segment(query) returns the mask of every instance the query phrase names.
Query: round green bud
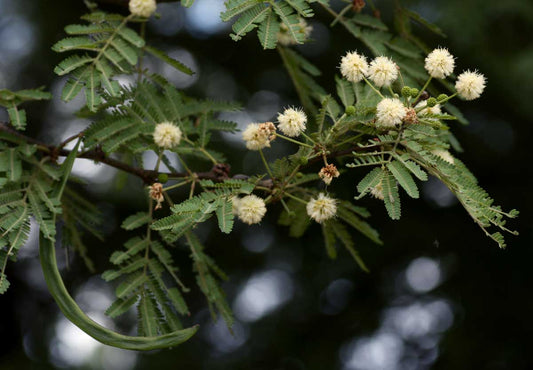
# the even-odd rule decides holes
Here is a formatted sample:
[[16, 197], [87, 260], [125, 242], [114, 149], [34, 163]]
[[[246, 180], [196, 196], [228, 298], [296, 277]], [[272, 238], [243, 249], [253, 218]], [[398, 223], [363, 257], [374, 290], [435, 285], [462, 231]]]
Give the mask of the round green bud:
[[411, 88], [408, 86], [404, 86], [401, 91], [401, 95], [405, 97], [410, 97], [411, 95]]
[[444, 94], [440, 94], [437, 98], [438, 101], [442, 101], [447, 99], [448, 97], [448, 95]]
[[297, 178], [301, 178], [305, 175], [301, 172], [298, 172], [296, 175]]
[[168, 180], [168, 175], [165, 173], [160, 173], [158, 176], [158, 182], [162, 183], [163, 184], [167, 182]]
[[301, 165], [306, 165], [308, 162], [308, 158], [304, 156], [303, 156], [299, 158], [299, 161]]
[[427, 106], [429, 107], [433, 107], [437, 105], [437, 99], [433, 97], [432, 97], [428, 99], [427, 100]]
[[352, 105], [348, 105], [350, 106], [347, 106], [345, 111], [346, 115], [354, 115], [356, 111], [356, 108]]
[[419, 89], [415, 88], [411, 88], [410, 90], [410, 94], [413, 98], [417, 97], [419, 93]]

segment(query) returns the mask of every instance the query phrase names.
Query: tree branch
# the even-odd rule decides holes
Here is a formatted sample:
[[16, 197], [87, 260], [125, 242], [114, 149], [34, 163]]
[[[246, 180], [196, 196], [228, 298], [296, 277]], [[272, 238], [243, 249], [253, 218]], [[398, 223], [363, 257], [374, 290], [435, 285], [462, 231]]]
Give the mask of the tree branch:
[[[166, 174], [172, 178], [188, 177], [191, 174], [183, 172], [159, 172], [132, 166], [126, 163], [110, 157], [98, 147], [91, 150], [79, 153], [77, 158], [89, 159], [108, 165], [136, 176], [143, 180], [144, 184], [152, 184], [157, 180], [160, 173]], [[48, 154], [51, 158], [55, 160], [60, 156], [68, 156], [71, 151], [63, 148], [66, 142], [72, 140], [77, 136], [83, 136], [82, 133], [71, 137], [57, 146], [49, 145], [36, 139], [27, 136], [10, 127], [8, 123], [4, 122], [0, 122], [0, 138], [18, 144], [31, 144], [36, 145], [37, 149]], [[204, 172], [194, 172], [192, 175], [197, 179], [204, 179], [219, 182], [229, 179], [246, 179], [250, 176], [239, 174], [230, 177], [230, 166], [227, 164], [216, 164], [210, 171]], [[328, 158], [335, 158], [350, 154], [354, 151], [362, 151], [361, 147], [354, 147], [333, 152], [327, 155]], [[271, 189], [274, 185], [272, 179], [267, 179], [260, 182], [256, 185]], [[308, 166], [316, 162], [321, 159], [317, 157], [310, 160]]]
[[[99, 148], [84, 152], [78, 154], [77, 158], [89, 159], [103, 163], [141, 178], [145, 184], [151, 184], [157, 180], [160, 172], [135, 167], [108, 156]], [[33, 138], [27, 136], [10, 127], [9, 123], [0, 122], [0, 138], [19, 144], [31, 144], [36, 145], [38, 150], [46, 153], [55, 160], [59, 156], [68, 156], [71, 151], [63, 148], [64, 142], [57, 146], [49, 145]], [[208, 179], [217, 182], [223, 181], [229, 179], [230, 166], [226, 164], [216, 164], [209, 172], [195, 172], [193, 174], [196, 179]], [[164, 173], [173, 178], [188, 177], [190, 174], [183, 172]], [[273, 185], [271, 180], [262, 180], [260, 186], [271, 188]], [[240, 179], [247, 178], [245, 175], [237, 175], [232, 178]]]

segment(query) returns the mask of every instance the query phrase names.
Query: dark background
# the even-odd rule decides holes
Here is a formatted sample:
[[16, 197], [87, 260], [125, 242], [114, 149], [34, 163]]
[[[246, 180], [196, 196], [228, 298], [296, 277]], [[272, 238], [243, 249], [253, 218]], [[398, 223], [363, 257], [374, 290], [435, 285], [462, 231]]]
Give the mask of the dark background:
[[[533, 308], [531, 188], [531, 149], [533, 78], [533, 2], [525, 0], [445, 0], [428, 2], [423, 0], [402, 2], [438, 24], [449, 37], [445, 40], [421, 30], [419, 34], [430, 46], [446, 45], [457, 58], [458, 70], [477, 68], [488, 77], [488, 87], [480, 100], [459, 104], [471, 125], [453, 127], [466, 152], [456, 155], [469, 166], [486, 189], [504, 209], [518, 208], [522, 215], [510, 225], [521, 232], [519, 237], [508, 236], [508, 249], [501, 250], [483, 234], [448, 192], [434, 180], [423, 186], [423, 200], [405, 200], [402, 220], [395, 222], [388, 220], [383, 206], [372, 200], [362, 201], [372, 212], [371, 222], [381, 231], [385, 246], [374, 246], [356, 234], [357, 247], [372, 273], [363, 274], [344, 251], [335, 262], [327, 259], [318, 228], [313, 228], [300, 241], [287, 237], [284, 229], [276, 226], [277, 207], [271, 208], [261, 227], [239, 227], [229, 236], [222, 236], [208, 225], [198, 230], [210, 253], [231, 277], [224, 285], [238, 318], [233, 338], [221, 322], [211, 322], [204, 298], [193, 289], [188, 298], [193, 315], [185, 323], [201, 323], [200, 333], [176, 350], [139, 354], [99, 346], [69, 325], [62, 317], [43, 284], [34, 237], [22, 251], [18, 262], [7, 267], [12, 286], [0, 300], [0, 369], [51, 369], [55, 368], [130, 369], [175, 368], [196, 369], [533, 369]], [[192, 81], [155, 63], [151, 64], [192, 95], [240, 100], [246, 112], [230, 116], [241, 124], [269, 119], [284, 106], [298, 103], [276, 51], [261, 51], [258, 40], [252, 34], [237, 44], [230, 40], [228, 28], [215, 20], [222, 1], [199, 0], [190, 10], [167, 4], [159, 8], [163, 18], [149, 26], [149, 39], [193, 67], [198, 72]], [[73, 22], [85, 11], [82, 1], [0, 0], [0, 88], [20, 89], [46, 85], [57, 95], [62, 83], [51, 72], [60, 58], [48, 48], [63, 36], [62, 27]], [[87, 164], [78, 166], [78, 174], [88, 179], [88, 197], [100, 206], [105, 216], [106, 244], [89, 239], [90, 253], [102, 273], [111, 254], [126, 238], [116, 228], [124, 217], [145, 205], [135, 202], [143, 188], [135, 178], [117, 197], [113, 172]], [[332, 78], [341, 55], [348, 49], [363, 48], [339, 26], [328, 31], [329, 15], [318, 12], [313, 33], [314, 43], [298, 49], [325, 73], [320, 82], [333, 92]], [[73, 119], [76, 102], [70, 108], [56, 99], [48, 104], [36, 104], [29, 108], [29, 132], [51, 143], [86, 126], [88, 121]], [[91, 276], [78, 259], [70, 257], [71, 262], [62, 274], [83, 308], [108, 325], [102, 315], [113, 294], [97, 275]], [[223, 146], [220, 137], [218, 145], [225, 150], [236, 171], [252, 173], [261, 165], [254, 153], [246, 152], [236, 139]], [[186, 283], [193, 286], [187, 252], [179, 249], [175, 253]], [[347, 200], [354, 194], [357, 176], [332, 189]], [[386, 21], [390, 19], [390, 2], [376, 1]], [[295, 148], [280, 145], [268, 155], [279, 156]], [[133, 317], [115, 323], [123, 330], [131, 329]]]

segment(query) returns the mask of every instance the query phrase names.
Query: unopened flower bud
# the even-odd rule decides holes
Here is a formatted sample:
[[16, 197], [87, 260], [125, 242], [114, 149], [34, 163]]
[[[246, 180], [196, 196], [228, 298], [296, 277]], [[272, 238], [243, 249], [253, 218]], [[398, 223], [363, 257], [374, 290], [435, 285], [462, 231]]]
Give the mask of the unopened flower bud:
[[428, 99], [427, 100], [427, 106], [429, 107], [433, 107], [437, 105], [437, 99], [433, 97], [432, 97]]
[[352, 105], [348, 105], [350, 106], [347, 106], [345, 111], [346, 115], [354, 115], [356, 111], [356, 108]]
[[165, 173], [160, 173], [158, 176], [158, 182], [163, 183], [163, 184], [167, 182], [168, 180], [168, 175]]
[[437, 98], [438, 101], [440, 102], [447, 99], [448, 97], [448, 95], [446, 94], [440, 94]]
[[404, 86], [401, 91], [401, 95], [405, 97], [410, 97], [411, 95], [411, 88], [408, 86]]

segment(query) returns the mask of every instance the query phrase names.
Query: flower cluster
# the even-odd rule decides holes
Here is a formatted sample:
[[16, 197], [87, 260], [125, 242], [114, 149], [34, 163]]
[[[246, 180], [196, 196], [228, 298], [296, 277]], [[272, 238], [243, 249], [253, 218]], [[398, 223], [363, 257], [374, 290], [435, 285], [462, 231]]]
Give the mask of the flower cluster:
[[[435, 126], [441, 118], [443, 105], [456, 95], [466, 100], [478, 98], [483, 92], [485, 85], [485, 77], [477, 72], [467, 71], [459, 75], [455, 84], [456, 92], [450, 96], [443, 94], [430, 98], [425, 90], [432, 78], [445, 79], [454, 73], [455, 59], [445, 48], [437, 48], [427, 55], [424, 66], [429, 76], [422, 90], [406, 86], [401, 86], [401, 94], [394, 93], [393, 86], [399, 80], [403, 85], [400, 68], [393, 60], [385, 56], [380, 56], [368, 62], [365, 56], [352, 51], [343, 56], [339, 68], [343, 77], [354, 84], [363, 81], [381, 98], [376, 105], [375, 119], [371, 121], [372, 125], [385, 131], [402, 129], [402, 125], [424, 124]], [[286, 108], [277, 118], [277, 127], [271, 122], [249, 124], [243, 132], [242, 136], [249, 150], [259, 150], [270, 146], [271, 141], [278, 137], [309, 148], [315, 157], [323, 155], [326, 163], [317, 174], [326, 185], [330, 185], [333, 179], [339, 177], [340, 173], [335, 165], [327, 163], [327, 148], [314, 137], [310, 137], [305, 134], [308, 118], [303, 110], [298, 108]], [[265, 200], [254, 195], [250, 195], [243, 198], [233, 198], [233, 213], [243, 222], [249, 224], [260, 223], [266, 212]], [[307, 201], [306, 208], [308, 216], [320, 224], [334, 217], [337, 212], [337, 200], [323, 193], [319, 194]], [[454, 158], [451, 153], [443, 149], [434, 149], [431, 154], [450, 164], [454, 164]], [[381, 182], [370, 189], [370, 194], [377, 199], [384, 200], [384, 190]], [[352, 105], [351, 114], [347, 106], [345, 115], [355, 115], [356, 109]], [[294, 139], [301, 135], [308, 139], [308, 144]], [[269, 165], [262, 155], [265, 166], [270, 173]], [[306, 157], [302, 163], [308, 163]], [[381, 88], [386, 88], [382, 94]], [[278, 134], [277, 129], [283, 134]]]
[[156, 145], [160, 147], [165, 149], [169, 149], [174, 147], [180, 143], [182, 135], [181, 129], [175, 125], [169, 122], [164, 122], [156, 125], [153, 135], [154, 141]]
[[[481, 96], [486, 84], [485, 76], [477, 72], [466, 71], [459, 75], [455, 84], [456, 93], [450, 97], [442, 94], [439, 99], [431, 98], [431, 105], [422, 96], [422, 91], [405, 86], [401, 89], [406, 101], [400, 100], [398, 95], [394, 93], [391, 86], [398, 78], [400, 74], [400, 70], [396, 63], [389, 58], [384, 56], [377, 57], [368, 64], [365, 56], [359, 54], [355, 51], [351, 51], [341, 58], [340, 71], [344, 78], [351, 82], [356, 83], [363, 80], [380, 95], [381, 100], [376, 107], [376, 115], [375, 124], [377, 128], [390, 129], [397, 127], [403, 122], [410, 124], [415, 124], [419, 122], [419, 117], [435, 121], [435, 118], [426, 116], [442, 115], [441, 107], [444, 103], [456, 95], [466, 100], [472, 100]], [[455, 59], [446, 48], [436, 48], [425, 57], [425, 68], [430, 77], [423, 89], [429, 84], [431, 78], [445, 79], [453, 73], [455, 66]], [[392, 97], [385, 97], [377, 88], [388, 87]], [[412, 97], [416, 104], [415, 108], [411, 104]]]
[[259, 223], [263, 218], [267, 211], [265, 203], [263, 199], [255, 195], [249, 195], [242, 198], [235, 197], [232, 202], [233, 206], [232, 210], [235, 215], [243, 222], [250, 225]]
[[[259, 150], [270, 146], [271, 141], [275, 139], [276, 135], [276, 126], [271, 122], [266, 122], [264, 123], [253, 123], [249, 124], [242, 134], [242, 138], [246, 143], [246, 147], [250, 150]], [[278, 114], [278, 128], [283, 134], [289, 137], [296, 137], [302, 134], [306, 129], [307, 117], [303, 110], [295, 108], [288, 108], [284, 110], [284, 112]]]
[[136, 16], [147, 18], [151, 16], [155, 12], [157, 5], [155, 0], [129, 0], [129, 9], [132, 14]]
[[270, 142], [275, 139], [275, 134], [276, 130], [275, 125], [271, 122], [266, 122], [264, 123], [253, 123], [249, 124], [242, 134], [242, 138], [246, 143], [246, 147], [250, 150], [254, 150], [256, 151], [270, 146]]

